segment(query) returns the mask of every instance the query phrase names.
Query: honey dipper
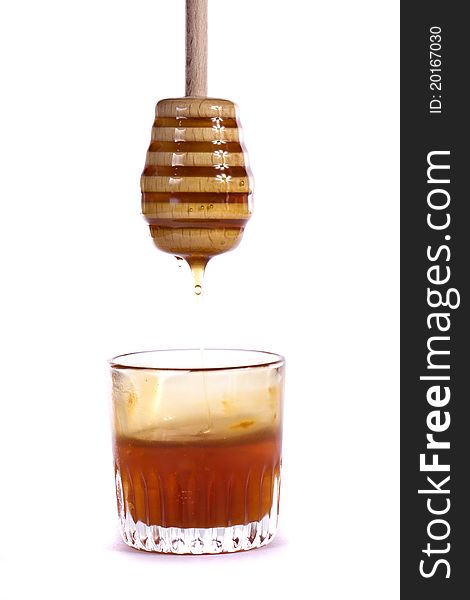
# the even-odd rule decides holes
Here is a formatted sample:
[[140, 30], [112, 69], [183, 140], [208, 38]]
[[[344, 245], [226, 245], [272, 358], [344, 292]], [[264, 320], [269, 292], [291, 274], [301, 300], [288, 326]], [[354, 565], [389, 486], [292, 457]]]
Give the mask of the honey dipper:
[[208, 261], [215, 256], [234, 249], [239, 243], [252, 212], [252, 181], [237, 115], [237, 107], [232, 101], [207, 97], [207, 0], [186, 0], [186, 97], [160, 100], [157, 104], [145, 166], [141, 179], [142, 212], [149, 226], [154, 243], [161, 250], [186, 260], [193, 272], [196, 294], [201, 294], [203, 273]]

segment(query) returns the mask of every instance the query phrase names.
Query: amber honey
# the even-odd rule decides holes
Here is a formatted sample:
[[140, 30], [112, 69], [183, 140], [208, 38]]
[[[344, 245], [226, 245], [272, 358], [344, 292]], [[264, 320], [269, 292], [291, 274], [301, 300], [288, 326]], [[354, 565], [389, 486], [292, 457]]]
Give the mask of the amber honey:
[[250, 435], [242, 435], [225, 440], [178, 442], [154, 442], [118, 437], [115, 442], [115, 468], [121, 479], [124, 513], [129, 512], [134, 522], [164, 527], [197, 528], [227, 527], [259, 521], [270, 514], [273, 503], [277, 498], [280, 475], [281, 457], [281, 441], [280, 432], [271, 430]]

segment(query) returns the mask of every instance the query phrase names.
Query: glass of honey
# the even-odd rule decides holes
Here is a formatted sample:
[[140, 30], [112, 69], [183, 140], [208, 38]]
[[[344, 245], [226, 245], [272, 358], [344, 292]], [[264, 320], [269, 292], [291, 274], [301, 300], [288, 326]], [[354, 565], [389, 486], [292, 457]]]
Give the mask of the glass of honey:
[[181, 554], [213, 554], [253, 549], [266, 545], [273, 539], [277, 529], [280, 486], [284, 358], [273, 353], [245, 350], [191, 349], [148, 351], [118, 356], [110, 361], [112, 376], [112, 418], [114, 461], [117, 502], [121, 535], [126, 544], [140, 550]]

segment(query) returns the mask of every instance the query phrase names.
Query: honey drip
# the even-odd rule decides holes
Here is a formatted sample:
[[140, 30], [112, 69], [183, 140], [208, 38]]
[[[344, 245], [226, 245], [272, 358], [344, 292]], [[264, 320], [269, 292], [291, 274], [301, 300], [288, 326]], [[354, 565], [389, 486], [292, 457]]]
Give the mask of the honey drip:
[[201, 296], [203, 292], [203, 284], [205, 269], [209, 260], [208, 257], [191, 256], [186, 258], [186, 262], [187, 262], [191, 270], [193, 278], [194, 284], [194, 292], [196, 296]]

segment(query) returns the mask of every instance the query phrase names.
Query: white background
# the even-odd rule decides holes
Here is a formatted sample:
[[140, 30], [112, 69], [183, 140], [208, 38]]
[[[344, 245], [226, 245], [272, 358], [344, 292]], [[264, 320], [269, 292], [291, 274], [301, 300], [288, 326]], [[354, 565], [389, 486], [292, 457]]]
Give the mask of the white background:
[[0, 480], [0, 599], [171, 597], [265, 598], [281, 593], [323, 599], [398, 599], [398, 0], [274, 1], [210, 0], [209, 94], [237, 101], [255, 180], [255, 213], [238, 250], [213, 260], [207, 271], [203, 342], [208, 346], [247, 347], [281, 352], [287, 359], [284, 472], [279, 536], [271, 545], [259, 551], [216, 557], [153, 556], [127, 549], [118, 538], [108, 417], [108, 377], [106, 359], [117, 353], [142, 349], [199, 345], [188, 272], [153, 247], [140, 212], [139, 182], [157, 99], [184, 94], [184, 1], [22, 0], [0, 4], [1, 97], [0, 126], [1, 361]]

